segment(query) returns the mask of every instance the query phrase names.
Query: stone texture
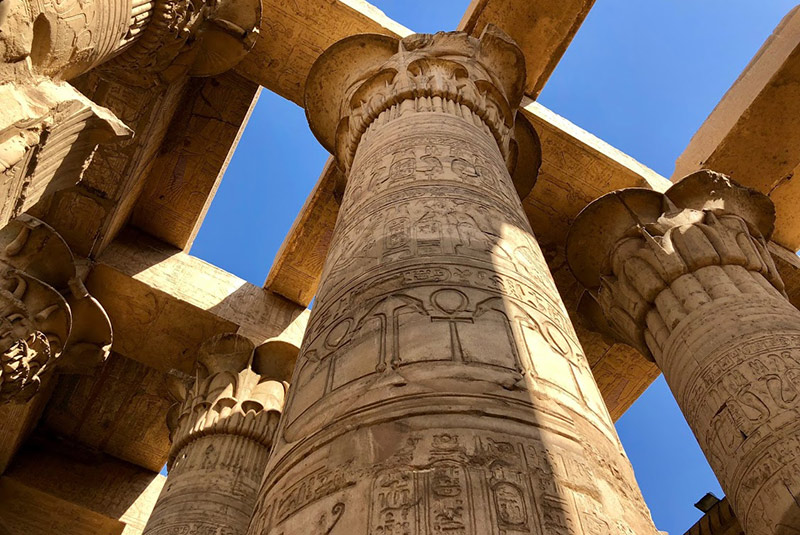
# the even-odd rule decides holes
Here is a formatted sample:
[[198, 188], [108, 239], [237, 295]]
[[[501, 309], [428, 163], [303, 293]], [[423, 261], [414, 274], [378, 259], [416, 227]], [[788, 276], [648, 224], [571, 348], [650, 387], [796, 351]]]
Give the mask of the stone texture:
[[519, 201], [517, 189], [533, 180], [515, 171], [515, 161], [531, 161], [532, 155], [518, 155], [517, 147], [537, 144], [514, 112], [524, 92], [524, 62], [520, 50], [503, 35], [489, 28], [479, 41], [464, 34], [415, 35], [400, 41], [371, 34], [339, 41], [318, 60], [308, 80], [306, 103], [312, 131], [346, 171], [347, 183], [333, 239], [254, 520], [250, 535], [304, 532], [314, 525], [319, 532], [422, 533], [656, 533], [608, 414]]
[[527, 78], [525, 86], [525, 94], [536, 99], [587, 15], [594, 4], [594, 0], [532, 0], [525, 2], [510, 0], [472, 0], [465, 13], [457, 29], [479, 36], [488, 24], [493, 24], [510, 36], [526, 54], [526, 66]]
[[189, 86], [173, 117], [157, 155], [146, 178], [132, 213], [130, 224], [171, 245], [189, 251], [252, 110], [258, 99], [260, 87], [233, 72], [221, 75], [194, 81]]
[[169, 422], [172, 443], [167, 481], [144, 531], [146, 535], [205, 532], [244, 535], [251, 518], [275, 431], [284, 403], [288, 377], [285, 372], [292, 369], [298, 352], [268, 343], [257, 351], [248, 339], [236, 334], [224, 334], [213, 338], [202, 346], [197, 360], [194, 383], [188, 388], [180, 382], [174, 384], [179, 403], [170, 411]]
[[748, 535], [788, 535], [800, 528], [800, 463], [800, 313], [789, 301], [766, 242], [773, 230], [774, 211], [768, 197], [732, 183], [722, 175], [704, 171], [689, 176], [662, 194], [648, 190], [628, 189], [607, 195], [591, 204], [577, 218], [568, 240], [567, 258], [578, 280], [595, 296], [599, 310], [595, 317], [599, 325], [605, 317], [607, 331], [655, 359]]
[[176, 369], [186, 373], [192, 372], [198, 349], [204, 341], [218, 334], [232, 332], [248, 336], [256, 345], [277, 338], [299, 346], [304, 332], [308, 314], [304, 308], [199, 259], [137, 232], [128, 231], [101, 255], [86, 280], [86, 285], [104, 306], [116, 328], [114, 351], [162, 372]]

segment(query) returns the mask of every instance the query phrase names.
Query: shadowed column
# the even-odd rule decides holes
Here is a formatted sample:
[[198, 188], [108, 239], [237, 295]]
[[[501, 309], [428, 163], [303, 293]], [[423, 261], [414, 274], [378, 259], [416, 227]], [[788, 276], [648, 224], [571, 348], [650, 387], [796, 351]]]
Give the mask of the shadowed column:
[[284, 351], [287, 344], [269, 342], [256, 350], [249, 340], [237, 334], [222, 334], [204, 343], [197, 361], [195, 382], [188, 390], [180, 383], [175, 385], [180, 402], [169, 415], [169, 423], [173, 442], [169, 458], [169, 475], [144, 531], [144, 535], [163, 535], [177, 533], [211, 533], [229, 535], [243, 535], [247, 530], [272, 443], [274, 433], [283, 405], [287, 384], [280, 379], [287, 376], [274, 371], [291, 369], [297, 353]]
[[787, 299], [766, 242], [773, 230], [774, 209], [768, 197], [730, 182], [725, 176], [701, 170], [673, 186], [665, 193], [633, 188], [611, 193], [590, 204], [575, 220], [567, 244], [567, 258], [578, 280], [595, 296], [596, 302], [586, 296], [582, 307], [608, 332], [656, 360], [747, 535], [794, 535], [800, 531], [800, 313]]
[[515, 117], [525, 81], [524, 57], [515, 44], [492, 27], [479, 40], [460, 33], [411, 36], [402, 40], [374, 35], [353, 36], [334, 45], [313, 66], [306, 89], [306, 108], [311, 128], [346, 173], [341, 210], [271, 459], [251, 529], [250, 535], [443, 534], [473, 535], [496, 534], [654, 534], [654, 529], [629, 465], [519, 200], [533, 185], [540, 161], [538, 139], [528, 124]]

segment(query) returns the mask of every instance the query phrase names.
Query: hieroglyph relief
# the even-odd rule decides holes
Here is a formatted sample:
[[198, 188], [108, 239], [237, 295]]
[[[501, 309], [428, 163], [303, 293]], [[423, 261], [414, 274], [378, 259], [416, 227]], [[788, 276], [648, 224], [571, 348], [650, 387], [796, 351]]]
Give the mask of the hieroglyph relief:
[[[326, 116], [339, 102], [310, 113], [312, 128], [324, 144], [334, 124], [338, 161], [349, 172], [335, 233], [256, 512], [250, 535], [373, 533], [377, 534], [464, 535], [656, 533], [588, 365], [525, 216], [508, 170], [513, 167], [513, 108], [521, 98], [512, 79], [520, 73], [487, 74], [486, 69], [522, 63], [520, 51], [502, 35], [490, 32], [479, 41], [461, 34], [415, 36], [401, 43], [381, 38], [364, 46], [387, 46], [386, 65], [373, 65], [348, 89], [346, 118]], [[315, 88], [315, 71], [336, 77], [328, 69], [348, 69], [347, 39], [322, 57], [308, 84]], [[355, 47], [373, 36], [357, 36], [348, 41]]]

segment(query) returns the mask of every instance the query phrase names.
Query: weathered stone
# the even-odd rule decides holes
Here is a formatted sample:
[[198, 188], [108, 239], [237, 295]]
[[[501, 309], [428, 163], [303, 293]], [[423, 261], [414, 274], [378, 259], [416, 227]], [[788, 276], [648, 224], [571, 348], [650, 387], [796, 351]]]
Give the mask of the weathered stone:
[[516, 108], [522, 98], [525, 68], [522, 53], [508, 38], [489, 27], [479, 40], [462, 33], [411, 36], [401, 41], [376, 35], [355, 36], [337, 43], [321, 56], [308, 78], [306, 106], [312, 130], [346, 172], [346, 186], [337, 225], [256, 512], [250, 535], [302, 532], [316, 525], [322, 533], [341, 525], [351, 532], [563, 533], [579, 533], [585, 525], [601, 533], [656, 533], [587, 363], [521, 207], [515, 185], [533, 183], [525, 175], [512, 182], [519, 135], [531, 131], [515, 128]]
[[524, 2], [509, 0], [472, 0], [463, 17], [458, 29], [478, 36], [488, 24], [493, 24], [511, 37], [525, 53], [527, 78], [525, 86], [525, 94], [535, 99], [539, 94], [596, 0], [531, 0]]
[[251, 518], [277, 424], [284, 404], [288, 376], [269, 372], [292, 370], [298, 349], [287, 353], [281, 344], [276, 352], [269, 342], [257, 350], [247, 338], [233, 334], [225, 334], [213, 338], [203, 345], [197, 360], [194, 383], [188, 388], [180, 382], [175, 383], [176, 395], [180, 402], [171, 409], [169, 420], [172, 444], [169, 461], [169, 476], [144, 533], [150, 535], [169, 533], [192, 533], [202, 530], [230, 535], [244, 535]]
[[143, 183], [142, 190], [133, 209], [130, 224], [171, 245], [189, 251], [252, 110], [258, 99], [260, 88], [232, 71], [222, 75], [194, 81], [189, 86], [173, 117], [162, 144]]
[[664, 193], [632, 188], [611, 193], [589, 205], [577, 218], [568, 239], [567, 258], [576, 277], [596, 298], [610, 333], [655, 359], [748, 535], [784, 535], [795, 533], [800, 523], [800, 464], [800, 311], [790, 303], [766, 242], [773, 230], [774, 211], [768, 197], [736, 185], [723, 176], [703, 170], [684, 179]]

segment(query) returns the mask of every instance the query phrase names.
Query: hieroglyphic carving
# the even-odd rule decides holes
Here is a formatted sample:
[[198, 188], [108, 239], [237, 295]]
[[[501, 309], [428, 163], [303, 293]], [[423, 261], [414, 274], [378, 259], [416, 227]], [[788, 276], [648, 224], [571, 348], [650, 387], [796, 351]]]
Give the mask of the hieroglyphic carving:
[[38, 392], [43, 380], [55, 370], [57, 365], [62, 372], [86, 372], [106, 358], [110, 348], [112, 335], [110, 322], [98, 302], [88, 294], [77, 274], [74, 260], [69, 249], [57, 233], [41, 222], [28, 216], [22, 216], [0, 230], [0, 276], [2, 283], [0, 290], [0, 392], [0, 402], [25, 402]]
[[[459, 33], [412, 37], [401, 42], [376, 36], [357, 36], [333, 46], [311, 71], [307, 99], [311, 128], [348, 172], [342, 207], [267, 473], [249, 535], [283, 535], [317, 529], [317, 521], [339, 502], [348, 505], [331, 534], [357, 532], [402, 535], [453, 535], [588, 534], [590, 525], [605, 526], [606, 533], [635, 529], [637, 535], [656, 533], [567, 315], [521, 207], [512, 178], [516, 150], [514, 116], [524, 78], [521, 54], [505, 37], [491, 29], [478, 41]], [[585, 464], [590, 455], [606, 463]]]
[[607, 324], [598, 326], [634, 346], [657, 362], [747, 534], [773, 535], [800, 524], [797, 481], [800, 456], [800, 314], [789, 302], [766, 242], [773, 229], [774, 210], [767, 197], [734, 184], [720, 174], [704, 171], [689, 176], [663, 194], [647, 190], [628, 189], [610, 194], [590, 205], [575, 221], [568, 243], [567, 257], [576, 276], [594, 296]]
[[285, 397], [287, 375], [297, 353], [282, 342], [268, 342], [256, 349], [248, 339], [236, 334], [223, 334], [208, 340], [201, 348], [196, 364], [194, 383], [189, 387], [177, 378], [174, 382], [174, 393], [179, 401], [170, 412], [168, 419], [172, 442], [169, 458], [169, 476], [144, 532], [148, 535], [169, 535], [181, 533], [202, 533], [232, 535], [243, 535], [247, 528]]

